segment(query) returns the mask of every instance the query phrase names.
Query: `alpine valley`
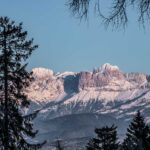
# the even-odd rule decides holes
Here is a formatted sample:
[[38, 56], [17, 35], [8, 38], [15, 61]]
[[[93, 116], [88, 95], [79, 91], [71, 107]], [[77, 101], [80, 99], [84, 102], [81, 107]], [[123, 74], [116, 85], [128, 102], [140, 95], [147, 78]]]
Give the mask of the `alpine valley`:
[[42, 148], [45, 150], [51, 149], [55, 149], [55, 144], [57, 139], [61, 140], [61, 143], [65, 150], [84, 150], [85, 146], [89, 139], [94, 136], [94, 129], [106, 125], [110, 125], [114, 124], [118, 126], [119, 137], [123, 139], [128, 125], [134, 114], [139, 110], [140, 110], [145, 117], [146, 121], [150, 124], [150, 76], [142, 73], [124, 73], [116, 66], [111, 65], [107, 63], [101, 66], [101, 67], [90, 72], [88, 71], [82, 71], [78, 73], [70, 72], [59, 73], [55, 73], [51, 70], [43, 68], [37, 68], [33, 69], [33, 77], [34, 79], [31, 84], [25, 92], [27, 93], [28, 97], [31, 101], [30, 107], [27, 111], [29, 113], [39, 109], [39, 113], [34, 121], [35, 128], [39, 130], [36, 140], [40, 141], [47, 140], [47, 144]]

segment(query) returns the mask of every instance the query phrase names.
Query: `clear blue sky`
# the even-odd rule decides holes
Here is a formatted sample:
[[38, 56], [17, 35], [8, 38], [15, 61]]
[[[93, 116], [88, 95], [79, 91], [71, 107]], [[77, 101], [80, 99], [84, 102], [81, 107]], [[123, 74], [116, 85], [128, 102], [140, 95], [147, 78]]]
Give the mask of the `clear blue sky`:
[[65, 7], [66, 0], [1, 0], [0, 8], [0, 12], [1, 16], [7, 16], [16, 21], [24, 23], [24, 29], [29, 32], [29, 37], [33, 37], [35, 39], [35, 43], [39, 45], [39, 48], [34, 52], [29, 61], [29, 69], [36, 67], [44, 67], [53, 69], [56, 72], [70, 71], [91, 70], [95, 67], [98, 67], [102, 64], [108, 62], [119, 66], [122, 71], [131, 72], [142, 72], [150, 74], [150, 28], [147, 27], [145, 31], [139, 28], [138, 24], [133, 21], [130, 21], [126, 30], [124, 31], [120, 30], [116, 31], [112, 31], [112, 29], [105, 30], [101, 25], [97, 18], [90, 17], [88, 24], [82, 20], [81, 24], [80, 21], [72, 17], [66, 6]]

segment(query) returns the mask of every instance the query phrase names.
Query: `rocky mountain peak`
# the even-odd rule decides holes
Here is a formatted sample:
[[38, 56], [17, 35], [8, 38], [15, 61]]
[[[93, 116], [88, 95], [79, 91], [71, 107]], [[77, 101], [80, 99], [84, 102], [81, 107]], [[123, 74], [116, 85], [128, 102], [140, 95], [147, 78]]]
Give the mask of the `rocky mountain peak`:
[[50, 78], [54, 76], [54, 72], [52, 70], [40, 67], [39, 68], [35, 68], [32, 70], [33, 74], [33, 77], [36, 78]]
[[103, 64], [100, 68], [100, 70], [102, 73], [108, 71], [119, 71], [119, 67], [114, 65], [108, 64], [110, 63], [107, 63]]
[[33, 72], [33, 77], [34, 79], [30, 86], [27, 88], [27, 92], [29, 99], [36, 101], [42, 102], [41, 101], [53, 100], [57, 98], [60, 94], [64, 92], [64, 90], [63, 81], [60, 79], [58, 79], [52, 70], [44, 68], [35, 68], [31, 71]]
[[109, 85], [109, 88], [113, 86], [117, 86], [115, 85], [121, 86], [121, 84], [122, 84], [124, 80], [125, 82], [125, 77], [123, 73], [119, 70], [119, 67], [112, 65], [108, 63], [107, 63], [103, 65], [98, 69], [94, 69], [93, 72], [82, 72], [80, 73], [79, 84], [79, 90], [82, 90], [92, 88], [103, 88], [107, 86], [107, 89]]

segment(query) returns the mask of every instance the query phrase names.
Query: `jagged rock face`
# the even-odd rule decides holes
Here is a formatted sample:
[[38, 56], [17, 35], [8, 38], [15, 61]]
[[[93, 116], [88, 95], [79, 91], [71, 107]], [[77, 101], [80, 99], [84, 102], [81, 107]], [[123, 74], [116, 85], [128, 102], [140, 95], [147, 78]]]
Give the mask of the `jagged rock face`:
[[144, 89], [144, 85], [145, 87], [148, 83], [149, 82], [146, 75], [142, 73], [127, 73], [125, 74], [124, 74], [126, 79], [128, 80], [126, 81], [133, 82], [138, 86], [136, 87], [142, 87], [142, 85]]
[[99, 70], [100, 73], [108, 78], [115, 78], [119, 80], [124, 79], [124, 77], [122, 73], [117, 66], [115, 66], [111, 65], [107, 63], [103, 65], [102, 66]]
[[35, 68], [32, 70], [34, 79], [43, 79], [52, 78], [50, 79], [54, 78], [54, 72], [52, 70], [44, 68]]
[[79, 90], [82, 90], [93, 87], [102, 87], [106, 86], [110, 84], [112, 80], [124, 80], [124, 76], [121, 72], [118, 67], [114, 66], [112, 66], [109, 64], [105, 64], [99, 69], [95, 70], [92, 72], [81, 72], [79, 76], [80, 76], [79, 79]]
[[80, 75], [79, 83], [79, 87], [80, 91], [82, 88], [82, 90], [92, 87], [100, 87], [105, 86], [109, 83], [110, 79], [107, 74], [95, 73], [85, 72], [81, 72]]
[[99, 69], [95, 70], [92, 72], [81, 72], [79, 76], [79, 90], [87, 90], [91, 88], [98, 88], [108, 90], [106, 89], [113, 90], [130, 90], [135, 88], [139, 88], [147, 85], [148, 82], [147, 79], [146, 75], [139, 73], [133, 73], [123, 74], [119, 69], [117, 66], [113, 66], [109, 64], [105, 64]]
[[29, 99], [39, 101], [49, 100], [56, 99], [60, 94], [64, 92], [63, 80], [56, 78], [52, 70], [41, 68], [35, 68], [37, 69], [33, 69], [33, 77], [34, 79], [30, 86], [29, 88], [28, 86], [27, 92]]

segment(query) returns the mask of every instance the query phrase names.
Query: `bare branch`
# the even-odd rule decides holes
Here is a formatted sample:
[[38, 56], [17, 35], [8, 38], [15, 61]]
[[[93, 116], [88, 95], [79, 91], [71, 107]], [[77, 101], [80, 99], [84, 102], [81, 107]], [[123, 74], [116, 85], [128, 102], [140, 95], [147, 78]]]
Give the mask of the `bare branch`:
[[77, 18], [78, 16], [81, 20], [84, 16], [85, 19], [87, 19], [89, 7], [90, 0], [69, 0], [68, 4], [69, 8], [75, 17], [77, 14]]
[[127, 15], [126, 12], [126, 0], [114, 0], [114, 4], [112, 8], [112, 11], [111, 11], [109, 16], [106, 18], [104, 18], [104, 22], [107, 27], [110, 23], [111, 24], [115, 27], [117, 28], [120, 26], [121, 26], [125, 27], [128, 21]]
[[140, 21], [143, 25], [145, 22], [145, 20], [149, 20], [150, 18], [150, 0], [141, 0], [139, 6], [140, 14], [139, 19], [139, 23]]
[[150, 0], [111, 0], [111, 7], [110, 12], [106, 12], [106, 14], [102, 13], [100, 6], [104, 8], [103, 5], [102, 0], [80, 0], [68, 0], [68, 4], [69, 8], [75, 17], [76, 16], [80, 18], [80, 19], [85, 18], [87, 19], [89, 10], [90, 8], [91, 2], [94, 2], [94, 8], [96, 13], [104, 25], [107, 27], [111, 24], [113, 27], [117, 28], [121, 27], [125, 28], [128, 22], [130, 14], [128, 12], [130, 7], [132, 8], [131, 11], [136, 10], [136, 8], [139, 13], [139, 17], [137, 14], [137, 20], [140, 24], [144, 25], [145, 23], [145, 21], [149, 21], [150, 19]]

